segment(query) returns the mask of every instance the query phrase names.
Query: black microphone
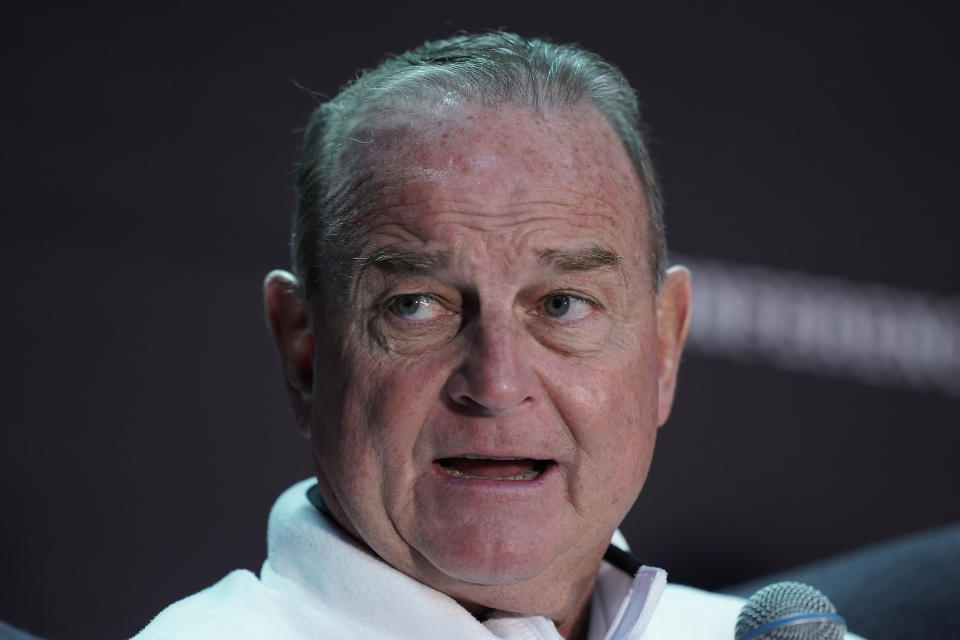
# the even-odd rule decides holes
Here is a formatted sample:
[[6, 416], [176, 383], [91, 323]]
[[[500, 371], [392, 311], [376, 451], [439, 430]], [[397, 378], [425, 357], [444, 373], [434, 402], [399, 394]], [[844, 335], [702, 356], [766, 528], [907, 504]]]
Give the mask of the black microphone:
[[827, 597], [814, 587], [798, 582], [778, 582], [762, 588], [749, 598], [738, 617], [735, 630], [735, 640], [842, 640], [846, 630], [846, 624]]

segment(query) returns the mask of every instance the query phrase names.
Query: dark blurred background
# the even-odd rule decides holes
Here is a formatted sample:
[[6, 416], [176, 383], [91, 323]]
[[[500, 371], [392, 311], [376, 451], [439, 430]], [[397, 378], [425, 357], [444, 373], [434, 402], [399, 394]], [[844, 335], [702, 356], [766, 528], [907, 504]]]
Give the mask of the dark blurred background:
[[[872, 361], [867, 343], [859, 368], [836, 363], [822, 340], [832, 327], [793, 342], [789, 358], [757, 338], [731, 347], [706, 325], [696, 329], [682, 369], [675, 414], [661, 433], [651, 477], [624, 529], [639, 557], [668, 569], [673, 580], [713, 589], [960, 519], [956, 361], [960, 362], [957, 238], [958, 102], [956, 22], [949, 7], [920, 2], [888, 8], [872, 3], [619, 3], [326, 3], [322, 2], [99, 4], [33, 2], [3, 11], [2, 218], [0, 249], [4, 280], [3, 428], [0, 445], [3, 516], [0, 522], [0, 618], [50, 638], [129, 637], [169, 602], [205, 587], [238, 566], [257, 571], [264, 557], [267, 510], [282, 489], [311, 473], [306, 445], [295, 432], [262, 318], [259, 283], [270, 268], [286, 265], [292, 174], [301, 128], [315, 103], [295, 82], [330, 96], [359, 69], [420, 42], [464, 29], [498, 27], [580, 43], [618, 63], [637, 88], [653, 130], [654, 152], [665, 186], [670, 246], [709, 273], [740, 265], [752, 274], [802, 274], [800, 299], [816, 307], [818, 283], [841, 284], [846, 298], [889, 310], [888, 355]], [[918, 332], [935, 325], [907, 322], [918, 309], [940, 329], [917, 375], [904, 374]], [[865, 329], [855, 322], [844, 335], [862, 336]], [[760, 290], [740, 277], [741, 293]], [[752, 297], [742, 309], [768, 308]], [[824, 353], [804, 361], [807, 347]]]

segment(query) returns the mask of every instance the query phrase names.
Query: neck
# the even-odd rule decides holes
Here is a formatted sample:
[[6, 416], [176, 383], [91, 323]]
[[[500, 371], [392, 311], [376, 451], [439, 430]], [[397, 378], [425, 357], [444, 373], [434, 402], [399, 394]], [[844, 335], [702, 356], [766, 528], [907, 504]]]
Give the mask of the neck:
[[563, 624], [555, 622], [557, 624], [558, 632], [562, 636], [567, 640], [586, 640], [589, 625], [590, 611], [590, 596], [592, 593], [592, 589], [588, 593], [585, 601], [576, 616], [572, 619]]
[[[555, 625], [559, 634], [566, 640], [585, 640], [589, 626], [591, 598], [596, 581], [596, 574], [588, 580], [580, 582], [574, 585], [569, 599], [570, 603], [560, 615], [548, 615]], [[473, 601], [456, 598], [458, 603], [479, 620], [484, 621], [495, 611], [499, 610], [514, 613], [528, 613], [523, 611], [516, 611], [514, 606], [507, 605], [498, 607], [479, 604]]]

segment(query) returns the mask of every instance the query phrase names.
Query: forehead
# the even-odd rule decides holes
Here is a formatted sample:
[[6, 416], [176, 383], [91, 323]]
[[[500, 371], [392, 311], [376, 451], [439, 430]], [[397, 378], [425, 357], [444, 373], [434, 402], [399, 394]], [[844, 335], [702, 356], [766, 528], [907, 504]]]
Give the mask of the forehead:
[[357, 222], [374, 248], [403, 240], [453, 242], [478, 234], [508, 236], [513, 243], [581, 244], [585, 239], [606, 246], [620, 255], [642, 261], [647, 210], [642, 186], [622, 143], [604, 118], [590, 105], [538, 115], [523, 107], [510, 105], [493, 108], [456, 108], [392, 114], [370, 133], [372, 142], [363, 149], [369, 174], [376, 176], [373, 197]]

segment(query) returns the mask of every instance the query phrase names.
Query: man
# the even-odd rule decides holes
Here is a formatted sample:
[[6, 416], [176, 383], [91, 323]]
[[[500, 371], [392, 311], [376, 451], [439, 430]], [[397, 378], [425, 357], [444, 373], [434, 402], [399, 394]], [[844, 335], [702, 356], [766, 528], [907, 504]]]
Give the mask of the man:
[[494, 32], [427, 44], [362, 75], [315, 113], [307, 130], [299, 176], [293, 243], [295, 274], [273, 271], [265, 281], [265, 306], [299, 427], [311, 439], [316, 478], [294, 486], [279, 499], [270, 517], [267, 558], [259, 578], [243, 570], [163, 611], [138, 638], [639, 638], [731, 638], [741, 600], [666, 585], [663, 570], [633, 566], [608, 545], [644, 483], [658, 430], [670, 413], [679, 361], [690, 320], [690, 276], [683, 268], [666, 269], [659, 191], [643, 138], [634, 93], [618, 71], [588, 51]]

